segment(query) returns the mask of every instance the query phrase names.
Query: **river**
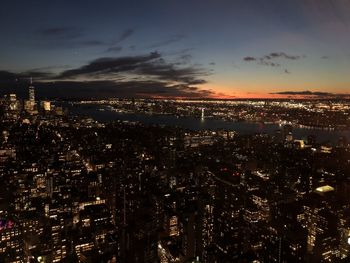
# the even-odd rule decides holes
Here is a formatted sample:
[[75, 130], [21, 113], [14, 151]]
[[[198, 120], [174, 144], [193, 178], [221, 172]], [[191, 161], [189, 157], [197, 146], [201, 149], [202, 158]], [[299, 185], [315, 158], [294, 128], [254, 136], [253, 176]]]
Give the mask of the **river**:
[[[73, 106], [69, 106], [69, 111], [75, 115], [90, 117], [100, 122], [107, 122], [120, 120], [125, 121], [138, 122], [146, 124], [150, 124], [181, 127], [192, 130], [215, 130], [220, 129], [233, 130], [241, 134], [252, 134], [259, 133], [274, 134], [278, 130], [283, 128], [277, 124], [267, 124], [248, 122], [237, 122], [213, 119], [206, 119], [202, 120], [198, 118], [190, 117], [178, 117], [171, 115], [148, 114], [134, 113], [122, 113], [113, 111], [107, 107], [103, 107], [103, 111], [100, 110], [102, 106], [94, 105], [75, 105]], [[301, 128], [295, 127], [293, 130], [293, 136], [297, 139], [306, 139], [308, 135], [315, 135], [318, 142], [326, 142], [337, 143], [340, 137], [342, 136], [350, 140], [350, 130], [340, 130], [332, 131], [308, 128]]]

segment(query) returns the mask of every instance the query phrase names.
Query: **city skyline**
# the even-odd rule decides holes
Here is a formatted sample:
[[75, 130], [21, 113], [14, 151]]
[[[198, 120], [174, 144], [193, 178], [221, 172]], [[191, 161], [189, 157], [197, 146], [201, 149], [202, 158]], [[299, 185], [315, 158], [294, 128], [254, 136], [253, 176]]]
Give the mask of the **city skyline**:
[[172, 3], [161, 1], [137, 1], [126, 3], [115, 1], [90, 2], [74, 1], [35, 2], [5, 1], [0, 11], [0, 29], [3, 35], [0, 45], [0, 86], [4, 92], [21, 90], [26, 91], [30, 76], [34, 78], [39, 96], [48, 97], [90, 97], [219, 98], [298, 98], [349, 97], [349, 83], [350, 53], [347, 48], [350, 43], [350, 4], [340, 0], [304, 1], [300, 2], [286, 1], [282, 4], [278, 1], [179, 1]]
[[25, 100], [12, 93], [0, 98], [0, 223], [0, 262], [9, 263], [33, 262], [50, 263], [94, 262], [109, 263], [125, 262], [132, 263], [203, 263], [232, 262], [243, 263], [330, 262], [349, 263], [350, 249], [350, 182], [349, 178], [350, 164], [350, 100], [193, 100], [125, 99], [57, 101], [42, 100], [36, 96], [36, 87], [28, 86]]
[[2, 0], [0, 10], [0, 257], [0, 263], [287, 263], [350, 263], [350, 0], [128, 0], [59, 0], [43, 1]]

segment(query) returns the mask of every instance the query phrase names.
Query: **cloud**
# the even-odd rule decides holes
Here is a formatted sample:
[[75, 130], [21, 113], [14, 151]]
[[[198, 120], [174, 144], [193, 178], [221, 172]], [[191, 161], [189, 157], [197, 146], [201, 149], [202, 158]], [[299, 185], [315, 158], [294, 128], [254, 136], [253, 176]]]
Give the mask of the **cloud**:
[[28, 72], [48, 72], [60, 70], [66, 70], [72, 67], [68, 65], [51, 65], [53, 66], [49, 66], [34, 68], [29, 70]]
[[39, 35], [42, 37], [49, 39], [64, 40], [68, 40], [75, 39], [82, 36], [83, 34], [83, 30], [79, 28], [73, 27], [52, 27], [50, 28], [46, 28], [40, 31], [39, 30]]
[[30, 70], [32, 71], [27, 71], [20, 73], [14, 73], [7, 71], [0, 71], [0, 83], [12, 83], [20, 81], [29, 82], [30, 78], [33, 78], [37, 80], [45, 80], [49, 78], [51, 78], [55, 76], [53, 73], [49, 72], [42, 71], [36, 70]]
[[158, 42], [151, 45], [146, 48], [157, 48], [169, 45], [173, 43], [179, 42], [180, 41], [185, 38], [185, 35], [184, 35], [178, 34], [180, 35], [175, 35], [168, 39], [167, 40]]
[[243, 60], [247, 62], [254, 61], [258, 60], [256, 59], [258, 58], [247, 56], [249, 57], [244, 57]]
[[[243, 61], [248, 62], [255, 62], [259, 65], [267, 66], [272, 67], [281, 67], [281, 64], [279, 63], [281, 59], [288, 60], [297, 60], [307, 57], [304, 55], [290, 55], [284, 52], [272, 52], [267, 55], [265, 55], [261, 57], [257, 57], [247, 56], [243, 58]], [[290, 72], [286, 69], [285, 68], [284, 73], [289, 74]], [[278, 62], [275, 61], [278, 60]]]
[[192, 55], [188, 54], [184, 54], [179, 57], [180, 63], [185, 64], [189, 63], [192, 59]]
[[50, 72], [34, 70], [32, 70], [30, 71], [23, 72], [20, 74], [20, 78], [24, 78], [30, 80], [28, 79], [33, 78], [39, 80], [43, 80], [54, 77], [56, 75]]
[[[94, 98], [98, 99], [115, 97], [130, 98], [151, 98], [155, 97], [174, 98], [174, 97], [181, 98], [209, 98], [215, 96], [215, 92], [208, 90], [204, 90], [193, 86], [179, 85], [167, 85], [161, 82], [153, 81], [124, 81], [120, 82], [108, 81], [60, 81], [56, 82], [35, 82], [36, 94], [41, 98], [81, 99], [85, 99]], [[0, 94], [16, 93], [18, 95], [23, 98], [27, 98], [27, 90], [29, 83], [28, 81], [11, 82], [11, 86], [0, 81]]]
[[153, 52], [148, 54], [135, 56], [110, 57], [98, 58], [80, 67], [67, 70], [55, 75], [53, 73], [40, 71], [30, 71], [17, 74], [5, 71], [0, 72], [0, 86], [5, 88], [0, 92], [10, 91], [6, 87], [13, 87], [15, 92], [26, 96], [27, 92], [22, 92], [28, 88], [28, 78], [33, 75], [38, 96], [53, 98], [59, 97], [64, 98], [97, 98], [120, 97], [161, 97], [206, 98], [218, 96], [215, 92], [209, 89], [203, 89], [200, 86], [206, 83], [205, 77], [211, 74], [210, 70], [203, 69], [189, 64], [177, 63], [177, 61], [168, 62], [159, 52]]
[[278, 63], [273, 62], [264, 60], [265, 59], [259, 59], [259, 60], [258, 64], [261, 65], [275, 67], [279, 67], [282, 66]]
[[116, 53], [121, 51], [123, 48], [120, 46], [116, 46], [114, 47], [109, 48], [105, 51], [108, 52], [112, 52]]
[[188, 84], [203, 84], [207, 81], [197, 78], [209, 74], [208, 73], [196, 68], [190, 67], [178, 68], [172, 64], [165, 63], [161, 61], [160, 62], [150, 63], [146, 63], [139, 66], [135, 71], [139, 74], [143, 75], [156, 77], [156, 78], [161, 80], [181, 83]]
[[105, 47], [109, 45], [109, 43], [97, 40], [48, 40], [46, 41], [39, 41], [41, 42], [35, 44], [36, 46], [35, 45], [36, 48], [52, 50], [53, 49], [77, 49], [82, 48], [101, 47]]
[[350, 98], [350, 92], [349, 94], [333, 93], [329, 92], [313, 91], [306, 90], [304, 91], [285, 91], [270, 93], [271, 94], [278, 95], [282, 95], [301, 96], [309, 97], [326, 98]]
[[134, 33], [134, 29], [126, 29], [118, 36], [116, 40], [111, 40], [89, 39], [87, 38], [83, 29], [75, 27], [53, 27], [51, 28], [46, 28], [40, 31], [39, 32], [39, 36], [42, 38], [39, 42], [37, 46], [45, 48], [57, 48], [61, 49], [70, 48], [100, 47], [110, 47], [106, 52], [112, 52], [120, 51], [121, 47], [117, 44], [121, 42], [130, 37]]
[[111, 57], [106, 57], [97, 59], [79, 68], [65, 71], [60, 74], [59, 78], [73, 78], [84, 75], [92, 74], [107, 75], [105, 74], [118, 73], [132, 71], [138, 68], [143, 63], [149, 62], [156, 59], [160, 58], [162, 56], [157, 52], [153, 52], [147, 55], [133, 56], [119, 57], [115, 58]]
[[79, 68], [63, 71], [58, 77], [58, 79], [76, 79], [83, 78], [87, 79], [91, 78], [112, 78], [119, 77], [124, 75], [129, 76], [131, 75], [137, 78], [148, 79], [191, 85], [196, 84], [202, 84], [206, 82], [201, 78], [210, 74], [210, 72], [206, 70], [191, 66], [184, 65], [184, 61], [171, 63], [166, 61], [159, 52], [153, 52], [146, 55], [118, 57], [106, 57], [97, 59]]
[[131, 36], [135, 33], [135, 30], [130, 28], [128, 29], [127, 29], [122, 32], [114, 43], [115, 44], [117, 44], [125, 40]]
[[297, 60], [303, 57], [305, 57], [305, 55], [302, 56], [288, 55], [287, 54], [283, 52], [278, 52], [280, 53], [273, 52], [275, 53], [271, 53], [268, 55], [263, 57], [266, 59], [281, 58], [292, 60]]
[[329, 57], [327, 56], [322, 56], [321, 59], [329, 59]]
[[105, 51], [108, 52], [120, 52], [122, 49], [122, 47], [118, 45], [117, 44], [124, 41], [125, 40], [134, 34], [134, 29], [126, 29], [119, 35], [116, 41], [106, 41], [94, 40], [80, 41], [75, 43], [79, 46], [91, 47], [94, 46], [112, 46]]
[[269, 94], [273, 94], [288, 95], [311, 95], [324, 96], [333, 95], [332, 93], [324, 92], [314, 92], [307, 90], [303, 91], [286, 91], [271, 93]]
[[289, 55], [284, 52], [272, 52], [271, 54], [265, 55], [261, 57], [256, 57], [248, 56], [243, 58], [244, 61], [249, 62], [254, 61], [258, 61], [258, 64], [263, 65], [275, 67], [276, 66], [281, 66], [277, 63], [273, 62], [270, 61], [272, 60], [279, 59], [294, 60], [298, 60], [307, 56], [303, 55], [302, 56], [296, 55]]
[[107, 46], [111, 44], [104, 41], [93, 39], [83, 39], [85, 38], [83, 29], [75, 27], [53, 27], [51, 28], [47, 28], [39, 31], [40, 41], [36, 43], [36, 47], [43, 48], [47, 48], [51, 49], [56, 48], [60, 49], [73, 48], [96, 47], [101, 46]]

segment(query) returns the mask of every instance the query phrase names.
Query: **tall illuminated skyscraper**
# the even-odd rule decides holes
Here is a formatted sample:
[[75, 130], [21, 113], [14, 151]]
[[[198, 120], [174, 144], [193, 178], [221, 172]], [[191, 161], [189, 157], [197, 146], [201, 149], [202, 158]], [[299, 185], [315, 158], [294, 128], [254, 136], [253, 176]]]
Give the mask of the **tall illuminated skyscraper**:
[[32, 82], [32, 77], [30, 81], [29, 92], [29, 101], [34, 102], [35, 100], [35, 89]]

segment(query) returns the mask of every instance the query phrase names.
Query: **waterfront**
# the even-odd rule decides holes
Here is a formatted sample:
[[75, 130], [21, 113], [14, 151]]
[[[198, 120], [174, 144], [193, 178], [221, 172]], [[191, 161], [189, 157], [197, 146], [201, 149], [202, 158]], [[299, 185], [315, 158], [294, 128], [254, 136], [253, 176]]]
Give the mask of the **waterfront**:
[[[121, 121], [139, 122], [150, 125], [154, 125], [175, 126], [197, 131], [200, 130], [219, 130], [217, 129], [233, 130], [241, 134], [247, 134], [264, 133], [272, 135], [284, 127], [277, 124], [268, 124], [249, 122], [234, 122], [207, 118], [203, 120], [199, 118], [189, 117], [178, 117], [171, 115], [148, 114], [130, 113], [122, 113], [114, 111], [107, 107], [103, 107], [95, 105], [73, 105], [75, 106], [68, 106], [71, 113], [77, 115], [90, 117], [100, 122]], [[306, 139], [308, 135], [315, 135], [317, 140], [320, 142], [326, 142], [337, 143], [340, 137], [342, 136], [350, 140], [350, 130], [339, 130], [333, 131], [309, 128], [303, 128], [295, 127], [293, 130], [293, 134], [296, 139]]]

